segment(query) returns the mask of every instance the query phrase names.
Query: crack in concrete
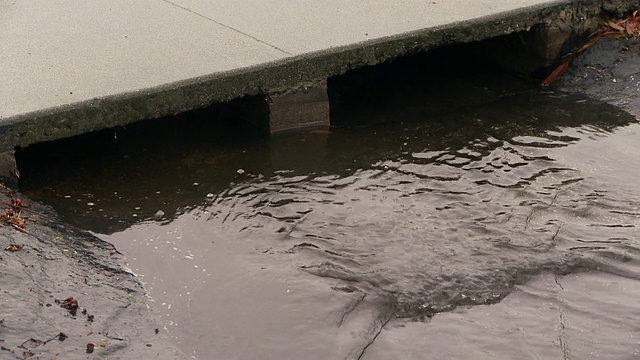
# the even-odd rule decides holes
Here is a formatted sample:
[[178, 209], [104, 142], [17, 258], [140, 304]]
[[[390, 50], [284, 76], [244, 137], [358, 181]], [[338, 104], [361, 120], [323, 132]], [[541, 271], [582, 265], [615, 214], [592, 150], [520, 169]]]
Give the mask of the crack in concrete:
[[552, 207], [556, 203], [559, 196], [562, 191], [558, 191], [554, 196], [551, 202], [548, 206], [548, 208]]
[[211, 18], [196, 12], [190, 9], [177, 4], [171, 1], [167, 0], [163, 0], [163, 1], [183, 10], [208, 20], [226, 28], [242, 35], [250, 38], [258, 42], [268, 46], [280, 52], [293, 57], [293, 54], [285, 50], [267, 42], [253, 36], [240, 30], [220, 22], [215, 20]]
[[[563, 354], [563, 360], [569, 360], [569, 348], [565, 338], [565, 330], [567, 327], [566, 323], [567, 323], [566, 319], [562, 310], [562, 305], [561, 302], [558, 306], [559, 315], [560, 323], [560, 332], [558, 336], [558, 340], [562, 350]], [[564, 289], [557, 277], [554, 277], [554, 280], [561, 290], [564, 291]]]
[[363, 302], [367, 294], [368, 293], [362, 293], [358, 298], [358, 299], [351, 304], [347, 306], [345, 311], [342, 316], [338, 324], [338, 327], [341, 327], [343, 325], [344, 321], [348, 315], [354, 311], [357, 306]]
[[554, 277], [554, 279], [556, 283], [560, 288], [560, 289], [564, 291], [564, 289], [560, 282], [559, 281], [557, 277]]
[[566, 319], [565, 319], [561, 308], [559, 308], [559, 315], [561, 328], [560, 333], [558, 336], [558, 338], [563, 354], [563, 358], [564, 360], [568, 360], [569, 358], [569, 351], [568, 346], [564, 338], [566, 326], [565, 323], [566, 323]]
[[376, 333], [368, 343], [364, 346], [359, 355], [356, 360], [362, 360], [364, 357], [366, 350], [373, 344], [384, 328], [390, 321], [394, 316], [396, 312], [392, 312], [387, 318], [380, 326], [377, 332]]
[[291, 233], [293, 233], [301, 223], [307, 219], [309, 215], [314, 211], [312, 210], [306, 213], [300, 218], [293, 223], [290, 229], [286, 232], [285, 236], [287, 237], [291, 237]]
[[[551, 240], [552, 244], [554, 243], [560, 231], [564, 225], [565, 224], [561, 222], [556, 231], [554, 235], [552, 236]], [[562, 287], [558, 282], [557, 277], [556, 279], [556, 283]]]
[[[542, 209], [547, 210], [555, 205], [560, 195], [570, 190], [573, 185], [572, 185], [568, 187], [560, 190], [556, 193], [549, 204], [545, 204], [548, 205]], [[529, 227], [535, 213], [537, 209], [533, 208], [530, 213], [527, 217], [525, 221], [525, 223], [524, 230], [528, 230]], [[563, 225], [562, 223], [552, 238], [552, 242], [555, 239]]]
[[524, 228], [525, 232], [527, 230], [529, 226], [535, 210], [534, 208], [529, 215], [527, 217], [525, 221], [525, 225]]

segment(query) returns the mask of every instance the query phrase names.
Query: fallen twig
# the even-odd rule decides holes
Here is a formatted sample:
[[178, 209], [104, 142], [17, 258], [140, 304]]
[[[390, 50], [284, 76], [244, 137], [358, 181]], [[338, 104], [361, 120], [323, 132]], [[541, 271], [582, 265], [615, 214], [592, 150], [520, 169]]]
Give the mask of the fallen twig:
[[635, 10], [631, 15], [623, 19], [607, 19], [603, 21], [599, 29], [592, 36], [590, 40], [581, 47], [581, 48], [567, 56], [564, 62], [554, 69], [548, 77], [541, 82], [541, 85], [547, 85], [555, 80], [567, 70], [571, 61], [572, 61], [575, 56], [584, 52], [598, 40], [605, 36], [624, 36], [628, 38], [635, 38], [640, 37], [640, 15], [639, 10]]

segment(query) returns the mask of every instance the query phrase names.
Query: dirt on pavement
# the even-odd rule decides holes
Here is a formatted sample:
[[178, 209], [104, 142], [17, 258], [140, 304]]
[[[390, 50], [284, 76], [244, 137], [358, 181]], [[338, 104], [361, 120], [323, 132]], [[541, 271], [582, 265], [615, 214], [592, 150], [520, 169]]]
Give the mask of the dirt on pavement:
[[[133, 274], [120, 265], [121, 254], [111, 245], [86, 232], [61, 223], [54, 211], [47, 207], [25, 200], [22, 206], [21, 216], [27, 221], [26, 231], [21, 231], [5, 221], [0, 226], [0, 265], [2, 280], [0, 291], [3, 308], [0, 318], [0, 359], [151, 359], [182, 359], [187, 358], [174, 348], [166, 338], [163, 329], [159, 328], [147, 303], [148, 299], [140, 282]], [[3, 208], [9, 200], [2, 196]]]

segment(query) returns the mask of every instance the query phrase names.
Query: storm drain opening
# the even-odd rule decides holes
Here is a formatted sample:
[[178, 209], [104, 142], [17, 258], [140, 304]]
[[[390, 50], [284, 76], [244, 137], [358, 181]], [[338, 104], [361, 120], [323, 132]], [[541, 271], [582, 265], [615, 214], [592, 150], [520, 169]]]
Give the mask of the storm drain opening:
[[98, 158], [123, 157], [132, 157], [141, 152], [175, 152], [191, 143], [218, 143], [257, 138], [261, 138], [266, 135], [268, 124], [267, 120], [268, 112], [267, 105], [263, 97], [256, 96], [236, 99], [225, 103], [214, 104], [208, 107], [161, 118], [138, 121], [133, 123], [57, 140], [33, 144], [24, 148], [17, 149], [16, 156], [19, 170], [25, 180], [29, 179], [29, 175], [37, 166], [56, 165], [54, 159], [62, 158], [66, 161], [93, 161]]
[[[53, 141], [34, 144], [16, 151], [16, 161], [21, 177], [19, 185], [21, 191], [30, 193], [33, 200], [39, 200], [39, 194], [50, 190], [52, 182], [72, 182], [78, 193], [88, 194], [101, 191], [110, 191], [114, 202], [155, 197], [163, 201], [156, 193], [167, 183], [171, 182], [173, 189], [188, 189], [201, 182], [198, 175], [203, 171], [209, 171], [224, 162], [232, 162], [239, 157], [247, 156], [253, 147], [260, 146], [268, 141], [268, 106], [263, 96], [241, 98], [205, 108], [166, 117], [142, 121]], [[214, 180], [226, 184], [236, 173], [228, 175], [222, 174]], [[170, 197], [190, 202], [188, 197], [176, 190]], [[109, 219], [109, 205], [102, 204], [105, 220]], [[58, 200], [64, 203], [70, 194], [56, 194]], [[82, 200], [83, 205], [95, 203], [90, 196]], [[101, 184], [102, 189], [96, 188], [96, 184]], [[154, 214], [139, 214], [146, 216]]]
[[506, 95], [537, 87], [564, 53], [584, 40], [581, 36], [574, 35], [558, 37], [548, 37], [544, 26], [538, 24], [529, 30], [475, 42], [438, 47], [427, 52], [402, 57], [376, 65], [355, 69], [328, 79], [328, 91], [331, 107], [331, 124], [336, 126], [397, 121], [418, 121], [435, 118], [453, 108], [459, 108], [493, 101]]

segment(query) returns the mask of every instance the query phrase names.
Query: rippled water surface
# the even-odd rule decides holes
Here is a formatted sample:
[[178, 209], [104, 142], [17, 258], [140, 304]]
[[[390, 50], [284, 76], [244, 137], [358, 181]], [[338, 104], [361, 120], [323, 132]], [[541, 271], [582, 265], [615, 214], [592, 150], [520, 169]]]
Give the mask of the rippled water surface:
[[[37, 167], [24, 169], [23, 191], [31, 197], [52, 204], [70, 224], [91, 230], [126, 254], [130, 266], [144, 281], [163, 323], [185, 352], [197, 358], [323, 359], [524, 358], [546, 359], [629, 358], [639, 355], [640, 288], [638, 282], [640, 207], [640, 127], [630, 115], [607, 105], [571, 95], [523, 87], [497, 93], [482, 86], [463, 90], [482, 100], [434, 111], [414, 104], [379, 110], [379, 116], [395, 122], [333, 129], [330, 133], [306, 132], [278, 136], [269, 140], [216, 133], [161, 146], [117, 147], [86, 159], [52, 151]], [[77, 154], [83, 146], [73, 143], [66, 146]]]

